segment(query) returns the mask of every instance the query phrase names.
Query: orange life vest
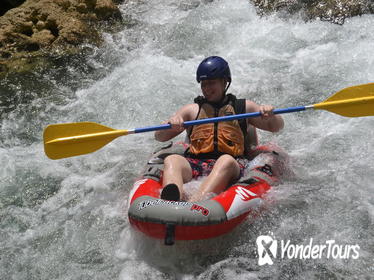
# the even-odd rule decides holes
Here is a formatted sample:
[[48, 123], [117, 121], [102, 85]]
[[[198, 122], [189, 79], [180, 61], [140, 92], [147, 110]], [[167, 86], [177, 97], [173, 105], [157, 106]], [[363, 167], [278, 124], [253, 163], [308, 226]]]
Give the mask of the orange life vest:
[[[204, 124], [193, 126], [189, 134], [190, 145], [188, 153], [201, 157], [217, 157], [223, 154], [229, 154], [235, 157], [245, 156], [246, 149], [245, 144], [245, 140], [247, 133], [246, 120], [234, 120], [215, 123]], [[205, 99], [201, 98], [195, 99], [195, 102], [199, 104], [199, 111], [196, 119], [200, 119], [224, 116], [242, 113], [245, 113], [245, 100], [241, 99], [241, 108], [239, 113], [238, 110], [238, 100], [234, 95], [228, 94], [222, 103], [218, 106], [208, 103]], [[243, 121], [245, 125], [243, 127]]]

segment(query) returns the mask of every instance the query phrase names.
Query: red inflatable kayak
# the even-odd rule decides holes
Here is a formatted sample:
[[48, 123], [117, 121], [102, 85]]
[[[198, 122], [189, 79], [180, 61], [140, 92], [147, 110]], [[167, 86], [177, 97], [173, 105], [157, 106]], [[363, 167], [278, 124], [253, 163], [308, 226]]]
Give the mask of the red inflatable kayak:
[[184, 145], [174, 145], [163, 149], [154, 155], [147, 164], [147, 168], [142, 178], [136, 181], [130, 194], [128, 216], [132, 226], [150, 237], [164, 239], [166, 245], [171, 245], [176, 240], [192, 240], [212, 238], [229, 232], [249, 216], [253, 218], [261, 212], [266, 194], [278, 180], [285, 163], [285, 157], [278, 152], [274, 150], [274, 146], [259, 146], [253, 151], [256, 155], [250, 168], [239, 181], [220, 194], [208, 200], [197, 202], [173, 201], [164, 200], [160, 198], [162, 187], [162, 174], [163, 160], [167, 155], [184, 151]]

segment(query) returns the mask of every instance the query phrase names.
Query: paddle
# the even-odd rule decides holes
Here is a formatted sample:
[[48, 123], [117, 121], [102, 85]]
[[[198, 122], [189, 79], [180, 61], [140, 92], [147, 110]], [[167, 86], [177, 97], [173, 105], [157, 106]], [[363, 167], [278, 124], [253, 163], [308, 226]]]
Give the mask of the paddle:
[[[49, 125], [44, 132], [44, 146], [46, 155], [52, 159], [58, 159], [91, 153], [101, 148], [116, 138], [120, 136], [131, 134], [167, 129], [171, 128], [171, 124], [166, 124], [128, 130], [118, 130], [95, 123], [91, 122], [83, 122], [81, 123], [70, 123]], [[282, 109], [274, 109], [273, 114], [281, 114], [302, 111], [309, 109], [320, 109], [324, 110], [348, 117], [353, 117], [374, 116], [374, 83], [370, 83], [346, 88], [336, 93], [322, 102], [314, 105], [293, 107]], [[200, 124], [234, 120], [261, 116], [260, 112], [241, 114], [183, 122], [185, 127]]]

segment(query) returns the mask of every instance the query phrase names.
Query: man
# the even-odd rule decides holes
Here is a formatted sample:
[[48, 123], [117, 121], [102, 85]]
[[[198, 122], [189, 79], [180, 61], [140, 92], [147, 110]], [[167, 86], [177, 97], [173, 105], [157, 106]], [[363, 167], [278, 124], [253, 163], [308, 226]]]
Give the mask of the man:
[[247, 119], [241, 122], [237, 120], [231, 121], [197, 125], [187, 129], [190, 146], [184, 156], [178, 155], [171, 155], [165, 158], [164, 164], [163, 183], [164, 188], [161, 194], [161, 199], [174, 200], [179, 200], [183, 194], [183, 184], [203, 175], [208, 175], [204, 179], [199, 189], [189, 201], [197, 201], [201, 200], [211, 193], [218, 194], [242, 176], [247, 162], [245, 158], [247, 149], [245, 141], [247, 132], [245, 128], [247, 124], [272, 132], [277, 132], [283, 128], [284, 124], [282, 117], [272, 113], [274, 107], [270, 105], [259, 105], [249, 100], [239, 100], [234, 96], [226, 93], [231, 83], [231, 72], [228, 64], [222, 57], [212, 56], [203, 60], [198, 67], [196, 77], [198, 83], [200, 83], [203, 96], [195, 99], [195, 103], [186, 105], [181, 108], [165, 122], [171, 124], [171, 129], [155, 131], [155, 138], [159, 141], [168, 141], [184, 131], [183, 123], [186, 121], [241, 113], [260, 112], [261, 117]]

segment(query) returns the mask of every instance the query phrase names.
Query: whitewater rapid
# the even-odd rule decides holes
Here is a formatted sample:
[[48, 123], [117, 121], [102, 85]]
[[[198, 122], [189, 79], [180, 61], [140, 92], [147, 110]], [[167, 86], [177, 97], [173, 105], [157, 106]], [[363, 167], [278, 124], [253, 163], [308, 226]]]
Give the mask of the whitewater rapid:
[[[152, 133], [137, 134], [119, 138], [95, 153], [79, 157], [54, 161], [47, 158], [43, 153], [42, 132], [46, 125], [54, 123], [92, 121], [120, 129], [158, 125], [184, 104], [189, 103], [201, 92], [194, 76], [198, 63], [207, 56], [220, 55], [229, 62], [233, 78], [230, 92], [261, 104], [271, 104], [278, 108], [318, 103], [344, 87], [373, 82], [374, 75], [373, 34], [374, 15], [350, 18], [341, 26], [319, 21], [304, 22], [296, 16], [286, 20], [275, 15], [262, 18], [256, 15], [255, 8], [245, 0], [215, 1], [152, 1], [130, 1], [120, 6], [123, 16], [134, 24], [117, 33], [105, 35], [105, 44], [99, 48], [88, 47], [94, 51], [81, 66], [78, 62], [37, 75], [37, 80], [14, 79], [1, 81], [2, 89], [12, 102], [1, 114], [0, 161], [0, 279], [7, 279], [302, 279], [368, 279], [373, 275], [374, 161], [374, 121], [372, 117], [346, 118], [324, 111], [314, 111], [284, 115], [285, 127], [281, 133], [260, 132], [260, 142], [275, 142], [289, 153], [294, 174], [274, 189], [272, 194], [278, 201], [269, 211], [251, 224], [247, 223], [228, 236], [204, 242], [179, 242], [175, 247], [164, 247], [161, 241], [149, 240], [131, 231], [127, 218], [127, 199], [132, 185], [150, 154], [157, 146]], [[360, 245], [359, 259], [276, 259], [273, 265], [258, 266], [256, 237], [270, 234], [278, 239], [307, 245], [311, 237], [318, 245], [334, 238], [337, 244]]]

